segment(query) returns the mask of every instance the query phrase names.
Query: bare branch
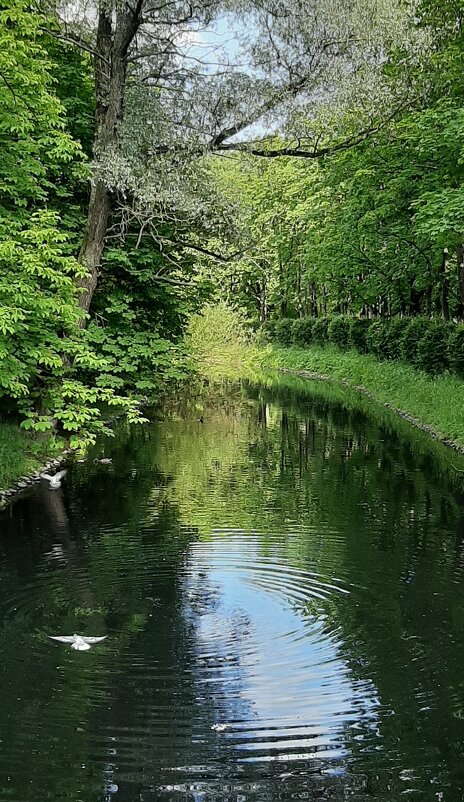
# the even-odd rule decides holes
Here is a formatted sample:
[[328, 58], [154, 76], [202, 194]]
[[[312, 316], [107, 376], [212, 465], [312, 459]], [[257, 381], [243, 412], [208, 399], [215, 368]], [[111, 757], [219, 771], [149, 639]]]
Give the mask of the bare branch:
[[392, 112], [376, 124], [368, 126], [362, 130], [355, 133], [338, 143], [319, 148], [318, 143], [320, 139], [320, 134], [311, 150], [301, 148], [300, 143], [295, 147], [269, 148], [265, 147], [265, 141], [261, 141], [260, 145], [253, 143], [224, 143], [217, 146], [218, 151], [238, 151], [265, 158], [289, 157], [308, 158], [321, 158], [358, 145], [377, 133], [399, 115], [411, 101], [402, 103]]
[[70, 32], [57, 31], [40, 25], [40, 30], [55, 38], [68, 44], [73, 45], [99, 59], [105, 62], [108, 67], [110, 63], [104, 59], [101, 53], [98, 52], [80, 37]]

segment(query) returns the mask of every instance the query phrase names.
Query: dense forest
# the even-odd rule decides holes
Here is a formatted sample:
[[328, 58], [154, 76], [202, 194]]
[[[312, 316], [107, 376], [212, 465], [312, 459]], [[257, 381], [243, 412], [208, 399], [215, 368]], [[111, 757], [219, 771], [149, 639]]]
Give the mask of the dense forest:
[[[426, 0], [416, 3], [315, 0], [312, 4], [287, 0], [212, 0], [153, 2], [149, 0], [28, 4], [22, 0], [0, 2], [0, 388], [4, 410], [19, 416], [25, 429], [67, 432], [72, 445], [90, 441], [107, 428], [108, 406], [124, 411], [131, 421], [141, 420], [140, 402], [187, 375], [190, 367], [182, 336], [190, 316], [217, 297], [241, 308], [255, 325], [285, 320], [284, 340], [291, 321], [305, 321], [306, 335], [319, 319], [319, 340], [334, 330], [333, 341], [347, 345], [349, 328], [367, 348], [359, 322], [389, 320], [390, 343], [398, 341], [399, 321], [426, 327], [432, 352], [440, 337], [441, 368], [447, 364], [443, 336], [454, 338], [454, 365], [461, 366], [464, 336], [458, 322], [464, 319], [464, 192], [462, 188], [464, 125], [463, 0]], [[371, 336], [382, 354], [386, 327]], [[293, 331], [305, 343], [302, 324]]]

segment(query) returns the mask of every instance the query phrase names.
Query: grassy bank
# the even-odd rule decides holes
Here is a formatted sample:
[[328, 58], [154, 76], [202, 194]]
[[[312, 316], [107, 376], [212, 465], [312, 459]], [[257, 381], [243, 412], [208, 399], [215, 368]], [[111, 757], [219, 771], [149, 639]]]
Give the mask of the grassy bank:
[[8, 488], [21, 477], [31, 474], [40, 468], [47, 459], [57, 454], [62, 450], [63, 446], [52, 437], [37, 437], [21, 429], [16, 423], [0, 423], [0, 491]]
[[354, 388], [363, 388], [375, 401], [400, 411], [419, 424], [426, 427], [440, 439], [464, 448], [464, 382], [457, 377], [445, 374], [434, 377], [406, 364], [395, 362], [380, 362], [372, 355], [362, 355], [355, 351], [342, 351], [333, 346], [320, 347], [313, 344], [305, 348], [264, 345], [258, 347], [238, 316], [226, 307], [208, 307], [204, 314], [193, 321], [189, 342], [199, 372], [210, 379], [233, 378], [248, 378], [262, 380], [269, 372], [286, 370], [298, 374], [314, 374]]
[[464, 447], [464, 382], [453, 376], [444, 375], [434, 378], [405, 364], [380, 362], [370, 355], [361, 355], [353, 351], [343, 352], [333, 347], [285, 348], [272, 346], [264, 351], [263, 365], [269, 368], [320, 374], [334, 380], [345, 382], [351, 387], [361, 387], [368, 391], [375, 400], [400, 410], [434, 431], [439, 437]]

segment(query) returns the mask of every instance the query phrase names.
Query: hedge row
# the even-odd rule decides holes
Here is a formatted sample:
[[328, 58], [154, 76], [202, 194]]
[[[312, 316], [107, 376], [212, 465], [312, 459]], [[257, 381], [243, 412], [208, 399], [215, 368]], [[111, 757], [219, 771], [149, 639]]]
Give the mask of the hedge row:
[[372, 320], [339, 316], [314, 318], [283, 319], [266, 323], [264, 328], [268, 338], [284, 345], [297, 345], [301, 347], [312, 344], [323, 345], [330, 343], [344, 350], [354, 348], [361, 353], [372, 353], [378, 358], [406, 362], [435, 375], [448, 370], [464, 378], [464, 325], [451, 323], [438, 319], [431, 319], [423, 317], [378, 319]]

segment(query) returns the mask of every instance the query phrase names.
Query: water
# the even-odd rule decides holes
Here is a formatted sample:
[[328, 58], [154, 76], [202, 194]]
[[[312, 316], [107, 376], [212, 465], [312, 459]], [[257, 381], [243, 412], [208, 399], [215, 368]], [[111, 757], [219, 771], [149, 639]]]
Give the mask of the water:
[[[400, 430], [317, 396], [287, 391], [241, 388], [203, 406], [199, 402], [171, 407], [166, 419], [133, 431], [122, 425], [114, 442], [104, 444], [113, 464], [72, 465], [62, 489], [51, 493], [45, 485], [28, 491], [0, 516], [0, 802], [206, 800], [440, 800], [454, 802], [464, 798], [464, 547], [464, 497], [457, 474], [428, 452], [429, 442], [404, 427]], [[46, 636], [77, 633], [109, 636], [88, 652], [76, 652]]]

